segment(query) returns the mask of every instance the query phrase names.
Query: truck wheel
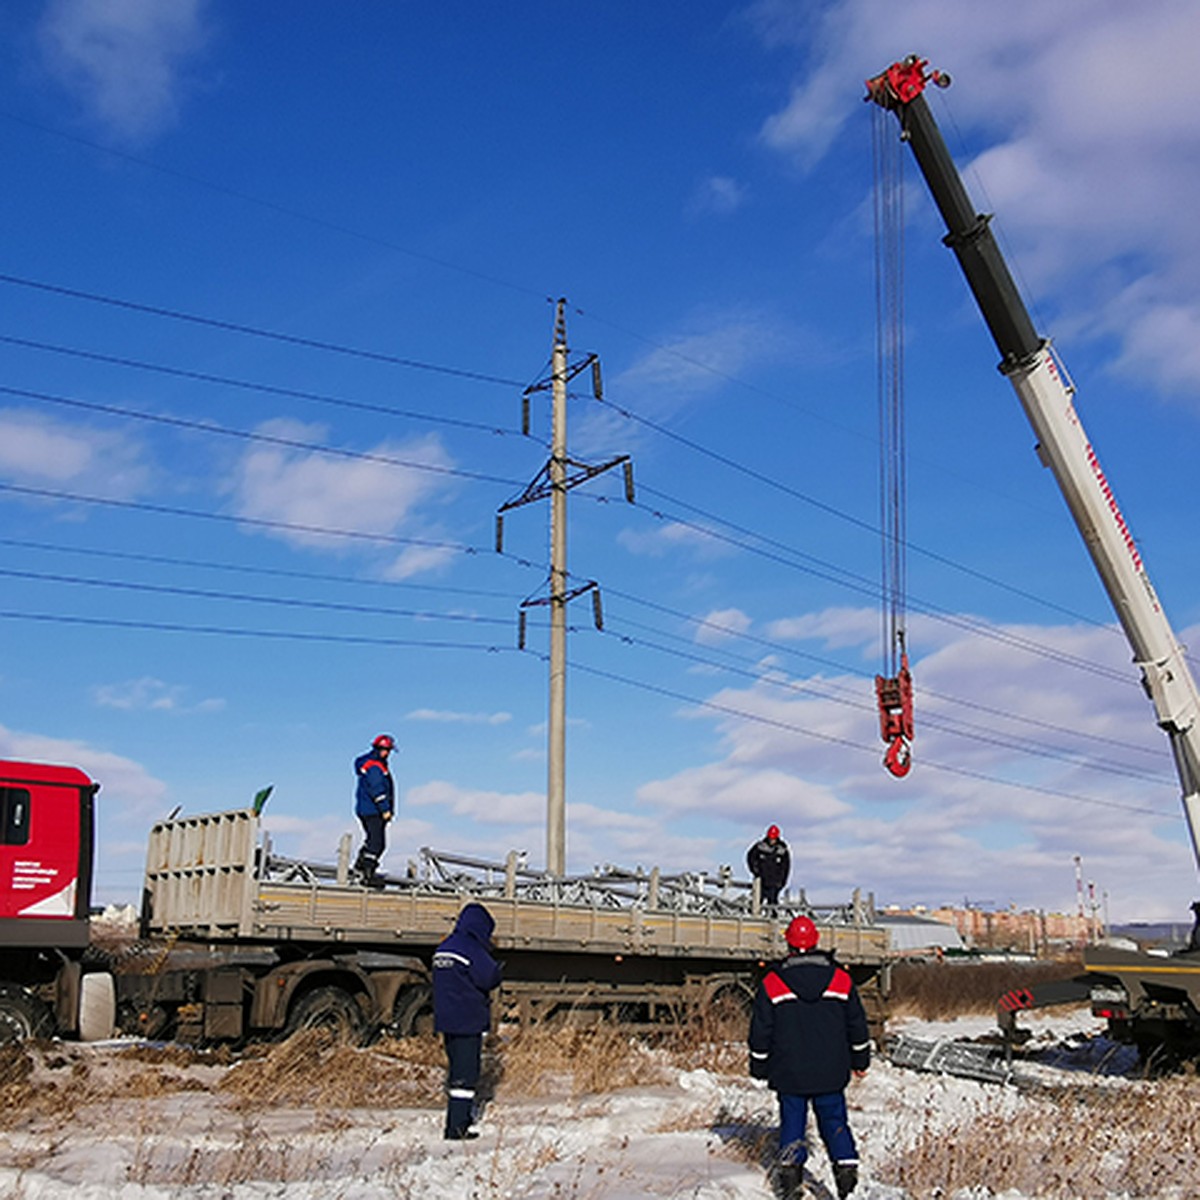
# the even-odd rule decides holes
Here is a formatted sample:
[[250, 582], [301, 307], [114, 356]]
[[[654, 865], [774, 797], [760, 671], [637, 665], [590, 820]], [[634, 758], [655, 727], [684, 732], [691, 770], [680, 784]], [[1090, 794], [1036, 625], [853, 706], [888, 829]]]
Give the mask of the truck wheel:
[[434, 1034], [434, 1026], [431, 990], [429, 986], [420, 984], [404, 990], [398, 995], [393, 1010], [391, 1030], [395, 1036], [399, 1038]]
[[366, 1028], [366, 1022], [358, 1005], [348, 993], [335, 986], [317, 988], [301, 997], [294, 1005], [286, 1027], [288, 1035], [303, 1029], [321, 1029], [329, 1031], [337, 1041], [352, 1045], [361, 1044]]
[[53, 1031], [53, 1021], [49, 1010], [43, 1002], [18, 985], [0, 983], [0, 1043], [12, 1043], [51, 1035]]

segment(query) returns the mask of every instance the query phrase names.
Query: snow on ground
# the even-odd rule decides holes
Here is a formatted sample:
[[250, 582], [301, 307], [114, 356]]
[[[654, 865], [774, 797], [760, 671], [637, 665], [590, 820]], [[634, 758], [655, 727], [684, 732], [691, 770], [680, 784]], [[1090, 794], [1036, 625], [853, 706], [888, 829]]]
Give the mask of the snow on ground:
[[[451, 1200], [634, 1200], [655, 1196], [704, 1200], [765, 1200], [773, 1195], [765, 1170], [776, 1125], [775, 1096], [754, 1080], [675, 1068], [662, 1085], [571, 1098], [507, 1099], [502, 1086], [482, 1117], [478, 1140], [458, 1144], [442, 1141], [440, 1108], [240, 1110], [212, 1084], [228, 1066], [188, 1066], [186, 1088], [118, 1100], [76, 1111], [66, 1124], [48, 1117], [0, 1135], [0, 1196], [14, 1200], [368, 1200], [431, 1196]], [[916, 1072], [877, 1059], [865, 1079], [852, 1081], [847, 1097], [864, 1164], [857, 1200], [905, 1200], [903, 1192], [877, 1181], [878, 1168], [922, 1138], [981, 1114], [1016, 1120], [1028, 1099], [1016, 1088]], [[109, 1047], [63, 1047], [63, 1055], [91, 1059], [68, 1069], [93, 1079], [123, 1052]], [[899, 1027], [914, 1037], [973, 1036], [991, 1025], [983, 1020], [934, 1025], [909, 1022]], [[810, 1196], [828, 1200], [835, 1194], [822, 1149], [810, 1157]], [[1091, 1033], [1095, 1023], [1081, 1017], [1073, 1027]], [[1023, 1200], [1011, 1191], [1002, 1200]]]

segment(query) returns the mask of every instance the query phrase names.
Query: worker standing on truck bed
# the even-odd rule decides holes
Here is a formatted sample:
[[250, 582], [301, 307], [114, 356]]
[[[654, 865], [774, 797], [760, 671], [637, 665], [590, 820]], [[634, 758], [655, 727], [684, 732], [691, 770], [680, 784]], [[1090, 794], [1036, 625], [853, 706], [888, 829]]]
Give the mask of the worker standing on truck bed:
[[355, 812], [363, 827], [365, 839], [353, 867], [366, 887], [383, 888], [383, 881], [378, 872], [378, 866], [386, 845], [385, 825], [393, 819], [395, 807], [394, 782], [388, 766], [389, 756], [395, 748], [394, 738], [386, 733], [374, 737], [371, 749], [355, 759], [354, 767], [357, 782]]
[[477, 1087], [481, 1072], [483, 1034], [491, 1027], [490, 992], [501, 983], [501, 968], [488, 951], [495, 921], [487, 909], [475, 901], [462, 908], [453, 931], [438, 947], [432, 959], [433, 998], [435, 1031], [442, 1034], [447, 1056], [447, 1109], [444, 1139], [464, 1140], [478, 1136], [470, 1127], [473, 1119]]
[[781, 965], [767, 972], [758, 987], [753, 1004], [749, 1038], [751, 1076], [765, 1080], [778, 1097], [780, 1119], [778, 1179], [783, 1200], [793, 1200], [803, 1195], [803, 1168], [807, 1155], [805, 1141], [808, 1105], [813, 1104], [820, 1135], [833, 1166], [837, 1195], [844, 1200], [857, 1186], [858, 1153], [849, 1125], [844, 1091], [852, 1075], [863, 1076], [870, 1062], [870, 1045], [866, 1013], [848, 972], [827, 953], [817, 949], [820, 934], [810, 918], [800, 915], [790, 922], [785, 935], [790, 955]]
[[778, 825], [771, 825], [763, 838], [753, 844], [747, 852], [746, 861], [751, 875], [761, 881], [762, 902], [772, 908], [777, 904], [780, 891], [786, 885], [790, 872], [790, 852], [786, 842], [781, 837]]

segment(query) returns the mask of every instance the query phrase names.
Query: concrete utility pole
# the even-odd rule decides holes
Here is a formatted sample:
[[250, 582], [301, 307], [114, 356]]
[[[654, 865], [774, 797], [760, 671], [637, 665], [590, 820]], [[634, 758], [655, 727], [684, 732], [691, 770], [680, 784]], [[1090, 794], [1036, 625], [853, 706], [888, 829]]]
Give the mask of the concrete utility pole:
[[591, 354], [573, 367], [569, 363], [565, 316], [566, 300], [557, 301], [550, 378], [527, 388], [523, 398], [523, 432], [529, 434], [529, 396], [550, 387], [552, 398], [552, 431], [549, 461], [519, 497], [503, 505], [497, 512], [496, 551], [503, 551], [503, 513], [548, 496], [551, 501], [551, 554], [548, 596], [522, 602], [519, 625], [519, 647], [524, 650], [526, 608], [548, 604], [550, 611], [547, 784], [547, 872], [561, 878], [566, 872], [565, 791], [566, 666], [566, 607], [571, 600], [588, 591], [592, 593], [594, 622], [598, 630], [603, 628], [599, 589], [595, 580], [569, 588], [567, 565], [567, 491], [620, 464], [624, 468], [626, 501], [634, 500], [631, 462], [626, 454], [594, 466], [572, 461], [567, 452], [567, 385], [579, 372], [591, 367], [594, 399], [602, 400], [599, 359]]
[[556, 310], [552, 364], [552, 435], [549, 475], [551, 492], [550, 647], [548, 711], [547, 837], [547, 871], [559, 877], [565, 875], [565, 788], [567, 525], [566, 487], [567, 471], [567, 419], [566, 412], [568, 355], [564, 309], [566, 303], [560, 298]]

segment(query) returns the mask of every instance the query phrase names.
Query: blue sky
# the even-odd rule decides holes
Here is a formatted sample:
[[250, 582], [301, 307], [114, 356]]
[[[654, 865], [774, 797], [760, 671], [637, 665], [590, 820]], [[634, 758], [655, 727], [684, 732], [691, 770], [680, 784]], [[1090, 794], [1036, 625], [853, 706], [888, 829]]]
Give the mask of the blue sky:
[[914, 50], [955, 78], [931, 103], [978, 207], [997, 214], [996, 228], [1041, 331], [1054, 337], [1078, 387], [1078, 407], [1181, 640], [1200, 629], [1192, 490], [1200, 408], [1200, 241], [1190, 203], [1200, 184], [1200, 122], [1179, 93], [1200, 31], [1200, 8], [1172, 3], [722, 3], [580, 6], [193, 0], [25, 1], [0, 11], [0, 143], [7, 166], [0, 265], [0, 610], [0, 754], [77, 763], [102, 782], [99, 899], [135, 899], [149, 823], [179, 805], [192, 813], [241, 804], [273, 783], [266, 823], [282, 851], [328, 860], [351, 819], [351, 760], [381, 730], [397, 736], [402, 803], [385, 866], [397, 869], [422, 846], [498, 859], [513, 847], [544, 863], [547, 610], [533, 608], [526, 651], [516, 649], [517, 606], [546, 591], [549, 512], [534, 504], [508, 514], [504, 556], [493, 551], [495, 513], [535, 476], [547, 457], [548, 400], [534, 396], [531, 437], [520, 436], [521, 392], [548, 371], [555, 298], [566, 297], [572, 359], [600, 355], [605, 402], [574, 388], [568, 415], [572, 456], [587, 463], [630, 454], [638, 489], [632, 506], [611, 474], [571, 493], [569, 571], [601, 585], [606, 629], [594, 631], [586, 599], [572, 607], [568, 682], [567, 869], [606, 863], [698, 869], [733, 863], [771, 821], [794, 846], [793, 884], [828, 902], [861, 888], [882, 902], [1074, 908], [1076, 854], [1114, 919], [1184, 917], [1197, 886], [1169, 754], [1088, 559], [1033, 442], [917, 175], [905, 160], [909, 640], [917, 689], [915, 768], [902, 782], [882, 770], [871, 677], [882, 667], [871, 133], [862, 80]]

